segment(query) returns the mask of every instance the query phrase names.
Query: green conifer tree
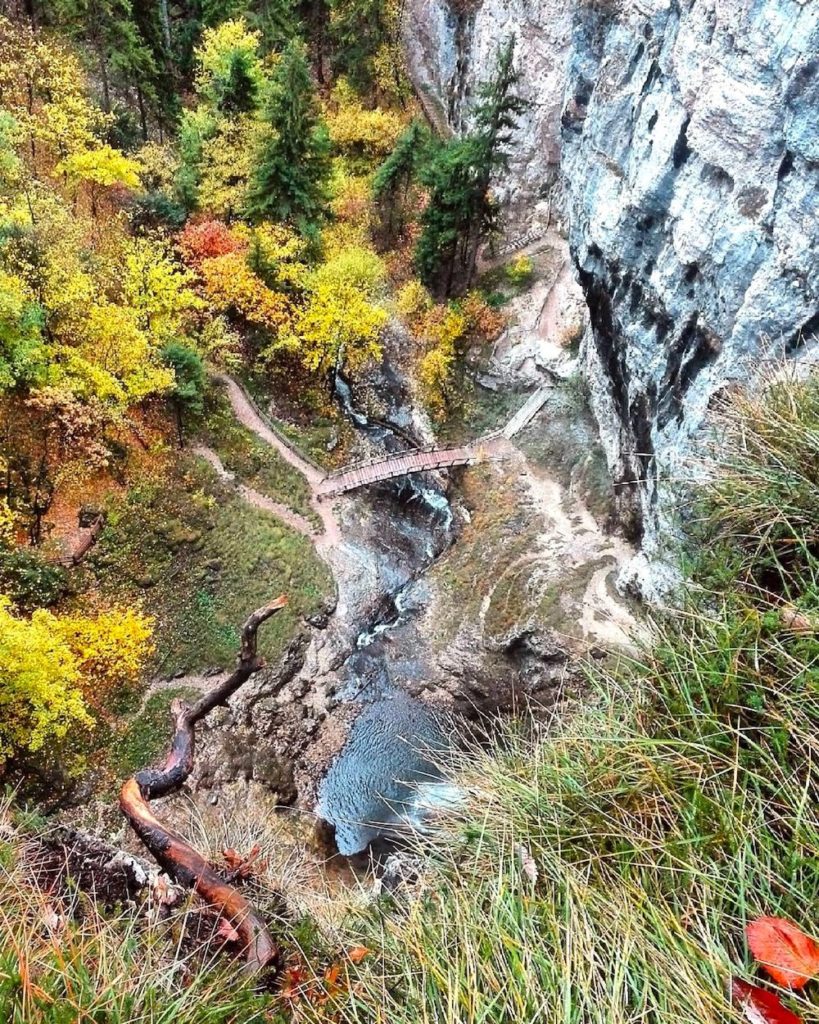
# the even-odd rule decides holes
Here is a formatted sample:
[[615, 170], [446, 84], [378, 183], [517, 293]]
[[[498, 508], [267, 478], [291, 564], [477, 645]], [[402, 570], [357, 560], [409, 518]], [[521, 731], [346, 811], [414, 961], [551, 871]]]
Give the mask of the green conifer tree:
[[374, 58], [387, 38], [387, 27], [383, 0], [327, 0], [330, 12], [329, 31], [332, 48], [332, 67], [336, 75], [345, 75], [355, 88], [365, 94], [372, 90], [375, 80]]
[[304, 45], [300, 40], [293, 40], [285, 49], [273, 73], [261, 116], [265, 128], [256, 159], [255, 170], [252, 176], [246, 213], [253, 220], [270, 219], [289, 222], [305, 229], [317, 222], [326, 209], [326, 184], [329, 173], [329, 139], [326, 127], [320, 119]]
[[497, 227], [499, 210], [490, 192], [490, 183], [494, 175], [508, 167], [508, 147], [519, 117], [528, 104], [514, 92], [519, 76], [513, 67], [514, 37], [510, 39], [499, 49], [494, 76], [479, 89], [479, 100], [474, 113], [474, 130], [466, 137], [449, 141], [421, 173], [421, 179], [429, 191], [429, 201], [422, 217], [423, 230], [416, 249], [416, 265], [424, 281], [433, 291], [445, 295], [468, 287], [474, 276], [478, 248], [482, 239]]
[[373, 193], [378, 213], [383, 246], [388, 249], [400, 237], [406, 226], [408, 215], [407, 208], [413, 182], [430, 149], [430, 132], [420, 121], [414, 120], [399, 138], [392, 152], [377, 170], [373, 180]]
[[155, 56], [135, 20], [129, 0], [54, 0], [48, 11], [49, 19], [54, 22], [70, 37], [87, 43], [93, 55], [101, 91], [102, 106], [107, 113], [112, 110], [116, 96], [130, 90], [135, 92], [138, 101], [143, 137], [148, 133], [146, 104], [155, 109], [159, 106], [159, 70]]

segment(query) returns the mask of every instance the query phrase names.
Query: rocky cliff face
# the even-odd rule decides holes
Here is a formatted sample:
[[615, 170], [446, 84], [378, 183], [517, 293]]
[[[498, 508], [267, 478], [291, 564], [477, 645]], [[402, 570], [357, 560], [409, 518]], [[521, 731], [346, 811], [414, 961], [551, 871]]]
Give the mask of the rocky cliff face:
[[[413, 81], [453, 129], [460, 131], [467, 127], [477, 85], [490, 75], [499, 46], [512, 34], [516, 41], [516, 65], [524, 72], [519, 91], [532, 105], [521, 119], [511, 160], [511, 174], [502, 182], [496, 183], [500, 196], [527, 220], [548, 216], [548, 198], [556, 199], [555, 187], [559, 179], [560, 145], [560, 124], [572, 30], [574, 0], [485, 0], [479, 4], [442, 0], [409, 0], [405, 28], [405, 42]], [[542, 210], [534, 208], [545, 200]]]
[[568, 184], [571, 251], [588, 304], [592, 328], [586, 340], [586, 369], [610, 462], [618, 479], [635, 485], [636, 525], [648, 556], [657, 554], [670, 479], [678, 477], [692, 433], [700, 426], [713, 395], [731, 380], [744, 378], [768, 355], [800, 349], [819, 326], [819, 229], [817, 201], [819, 194], [819, 4], [794, 0], [644, 2], [627, 4], [616, 16], [598, 7], [579, 16], [568, 69], [563, 125], [562, 171]]
[[801, 351], [819, 328], [819, 126], [819, 2], [806, 0], [628, 0], [622, 3], [485, 0], [474, 12], [446, 23], [455, 26], [442, 51], [469, 55], [448, 85], [450, 115], [457, 118], [474, 81], [491, 73], [490, 48], [477, 40], [498, 38], [512, 28], [522, 41], [517, 54], [527, 93], [537, 102], [525, 127], [509, 193], [534, 205], [540, 181], [549, 183], [559, 139], [551, 112], [559, 94], [562, 102], [559, 151], [573, 261], [589, 307], [591, 326], [582, 349], [585, 369], [609, 462], [620, 487], [622, 513], [649, 556], [634, 568], [635, 583], [648, 592], [657, 580], [645, 567], [658, 556], [671, 487], [714, 395], [730, 381], [744, 378], [768, 355]]

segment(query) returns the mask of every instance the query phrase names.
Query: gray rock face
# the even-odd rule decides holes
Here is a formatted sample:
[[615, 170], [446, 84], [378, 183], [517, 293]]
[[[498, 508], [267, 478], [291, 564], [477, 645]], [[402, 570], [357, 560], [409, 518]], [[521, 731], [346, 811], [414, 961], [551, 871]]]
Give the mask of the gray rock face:
[[[518, 135], [511, 173], [502, 186], [507, 197], [528, 203], [533, 218], [539, 190], [549, 182], [559, 158], [575, 269], [586, 296], [591, 322], [581, 354], [610, 467], [620, 487], [621, 511], [644, 549], [643, 566], [656, 561], [672, 504], [669, 480], [678, 479], [713, 396], [730, 381], [746, 378], [769, 356], [800, 352], [819, 327], [819, 5], [815, 0], [627, 0], [485, 0], [469, 13], [455, 17], [440, 0], [410, 0], [416, 25], [432, 6], [435, 10], [409, 45], [410, 61], [429, 89], [437, 89], [454, 126], [460, 127], [473, 84], [491, 74], [493, 42], [515, 31], [524, 93], [534, 104]], [[562, 103], [560, 140], [553, 115], [556, 98]], [[635, 581], [645, 594], [652, 590], [651, 574]]]
[[478, 84], [491, 76], [499, 45], [512, 35], [516, 40], [515, 66], [522, 72], [521, 95], [531, 103], [527, 112], [521, 117], [511, 158], [511, 174], [495, 185], [500, 196], [519, 210], [525, 205], [530, 222], [538, 199], [547, 198], [557, 180], [560, 155], [560, 120], [571, 35], [573, 0], [486, 0], [478, 4], [448, 4], [446, 0], [408, 0], [404, 29], [405, 44], [414, 81], [427, 94], [457, 132], [467, 127]]
[[585, 345], [586, 368], [608, 456], [617, 479], [632, 485], [636, 529], [649, 556], [657, 554], [669, 479], [678, 476], [692, 434], [700, 425], [713, 395], [731, 380], [744, 378], [769, 354], [796, 351], [819, 326], [819, 125], [819, 4], [794, 0], [697, 0], [687, 5], [640, 1], [627, 4], [613, 19], [601, 7], [578, 16], [566, 88], [562, 165], [569, 195], [571, 252], [588, 302], [592, 326]]

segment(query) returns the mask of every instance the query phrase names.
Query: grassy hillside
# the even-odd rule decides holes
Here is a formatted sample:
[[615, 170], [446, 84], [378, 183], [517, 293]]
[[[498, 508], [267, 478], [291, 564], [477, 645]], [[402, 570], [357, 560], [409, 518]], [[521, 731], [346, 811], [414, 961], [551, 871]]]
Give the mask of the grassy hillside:
[[[75, 1018], [114, 1021], [203, 1021], [300, 1019], [435, 1024], [524, 1021], [703, 1024], [742, 1016], [727, 1003], [726, 988], [731, 976], [760, 980], [744, 943], [744, 924], [758, 914], [780, 915], [815, 933], [819, 892], [816, 739], [819, 716], [819, 380], [786, 380], [769, 384], [759, 398], [735, 397], [724, 411], [690, 531], [691, 581], [678, 611], [658, 617], [652, 647], [613, 677], [594, 670], [586, 702], [545, 730], [522, 723], [505, 725], [491, 749], [465, 751], [456, 769], [466, 799], [459, 810], [442, 815], [417, 845], [426, 858], [424, 876], [404, 893], [350, 914], [342, 934], [333, 937], [338, 970], [291, 950], [301, 966], [288, 970], [283, 991], [263, 996], [213, 988], [213, 976], [167, 972], [155, 988], [129, 982], [130, 1007]], [[70, 919], [45, 956], [25, 953], [34, 933], [19, 868], [7, 867], [0, 914], [0, 944], [6, 951], [0, 977], [0, 1008], [11, 1021], [65, 1020], [51, 1008], [71, 990], [76, 1005], [107, 1007], [119, 979], [129, 976], [144, 941], [126, 916], [102, 922], [103, 932], [131, 937], [125, 942], [76, 946], [89, 918]], [[805, 1022], [819, 1021], [819, 995], [815, 981], [800, 994], [780, 993]], [[168, 935], [150, 937], [152, 955], [175, 956]], [[19, 844], [10, 843], [3, 854], [8, 865], [19, 859]], [[343, 954], [360, 945], [372, 951], [362, 958]]]
[[[760, 913], [788, 917], [810, 933], [817, 931], [819, 824], [816, 817], [819, 704], [819, 537], [819, 380], [773, 382], [761, 398], [736, 397], [718, 425], [718, 438], [691, 534], [693, 580], [679, 611], [657, 619], [654, 646], [618, 676], [592, 675], [588, 705], [555, 724], [546, 736], [521, 725], [506, 727], [490, 751], [468, 750], [457, 773], [467, 798], [462, 810], [442, 818], [421, 845], [429, 864], [419, 898], [363, 920], [355, 937], [382, 952], [361, 966], [358, 993], [343, 1006], [342, 1020], [436, 1021], [634, 1021], [717, 1022], [730, 1015], [725, 989], [732, 975], [754, 979], [743, 936], [745, 923]], [[815, 984], [785, 1000], [807, 1021], [819, 1020], [819, 993]]]

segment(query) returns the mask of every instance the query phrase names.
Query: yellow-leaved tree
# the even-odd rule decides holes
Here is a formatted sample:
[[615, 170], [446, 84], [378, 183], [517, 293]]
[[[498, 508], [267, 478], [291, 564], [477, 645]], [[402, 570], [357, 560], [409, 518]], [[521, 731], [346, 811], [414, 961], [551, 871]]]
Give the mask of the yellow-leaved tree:
[[101, 705], [115, 692], [136, 683], [145, 660], [151, 651], [152, 621], [134, 610], [111, 610], [92, 617], [79, 615], [61, 616], [40, 608], [27, 618], [15, 614], [8, 597], [0, 596], [0, 721], [0, 765], [17, 752], [36, 752], [50, 741], [64, 738], [72, 728], [93, 726], [89, 704]]
[[140, 185], [140, 164], [120, 151], [106, 144], [75, 153], [60, 162], [55, 169], [55, 174], [64, 174], [69, 182], [78, 192], [82, 186], [87, 190], [90, 203], [90, 210], [92, 218], [96, 219], [101, 196], [108, 190], [117, 186], [128, 189], [137, 189]]
[[304, 365], [311, 371], [324, 372], [334, 367], [352, 372], [382, 357], [381, 334], [389, 318], [387, 311], [379, 302], [386, 274], [383, 262], [371, 249], [352, 247], [330, 258], [309, 275], [305, 282], [307, 301], [297, 316], [293, 334], [280, 339], [278, 346], [297, 352]]

